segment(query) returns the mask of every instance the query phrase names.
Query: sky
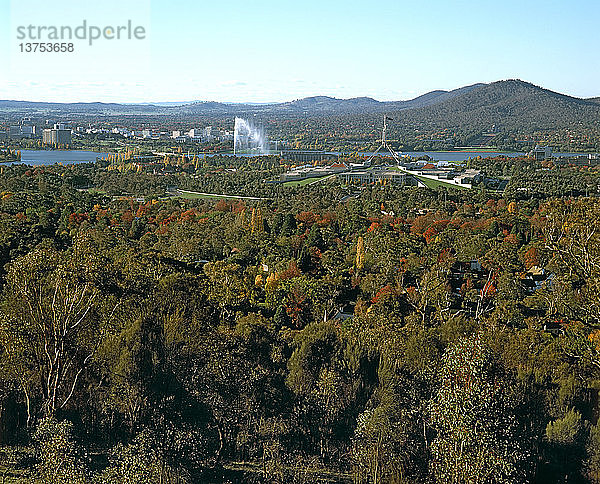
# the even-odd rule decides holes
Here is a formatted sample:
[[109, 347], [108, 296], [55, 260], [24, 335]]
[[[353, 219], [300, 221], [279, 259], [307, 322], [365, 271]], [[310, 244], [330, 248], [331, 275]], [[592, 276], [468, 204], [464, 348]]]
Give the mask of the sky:
[[[283, 0], [208, 1], [106, 0], [100, 2], [29, 0], [0, 0], [0, 99], [64, 102], [180, 102], [196, 100], [230, 102], [281, 102], [319, 94], [341, 98], [368, 96], [380, 100], [405, 100], [436, 89], [448, 90], [475, 83], [517, 78], [554, 90], [579, 97], [600, 97], [600, 29], [596, 26], [600, 15], [600, 3], [596, 0], [547, 1], [529, 0], [478, 1], [444, 0], [305, 0], [294, 2]], [[144, 39], [98, 39], [90, 47], [88, 39], [73, 39], [74, 53], [22, 53], [20, 44], [40, 41], [32, 38], [18, 39], [18, 26], [79, 26], [84, 21], [99, 28], [124, 26], [129, 22], [144, 29]]]

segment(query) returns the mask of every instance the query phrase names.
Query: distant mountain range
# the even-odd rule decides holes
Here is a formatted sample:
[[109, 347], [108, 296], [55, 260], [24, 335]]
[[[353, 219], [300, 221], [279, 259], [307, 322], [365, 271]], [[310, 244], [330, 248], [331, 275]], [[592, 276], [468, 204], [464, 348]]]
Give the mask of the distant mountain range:
[[79, 114], [106, 114], [147, 113], [151, 114], [160, 110], [164, 110], [164, 107], [153, 105], [133, 105], [113, 103], [102, 103], [98, 102], [90, 103], [61, 103], [41, 102], [19, 101], [8, 100], [6, 101], [0, 101], [0, 111], [9, 111], [35, 114], [40, 113]]
[[182, 117], [211, 116], [257, 115], [262, 117], [275, 116], [287, 117], [344, 115], [359, 116], [387, 113], [397, 116], [399, 121], [406, 124], [437, 126], [460, 126], [477, 128], [494, 125], [514, 128], [545, 129], [578, 125], [600, 127], [600, 98], [581, 99], [551, 91], [520, 80], [506, 80], [485, 84], [476, 84], [449, 91], [436, 90], [406, 101], [381, 102], [368, 97], [341, 99], [324, 96], [315, 96], [282, 103], [260, 104], [242, 104], [211, 102], [145, 104], [87, 103], [55, 103], [16, 101], [0, 101], [0, 112], [16, 114], [73, 115], [169, 115]]
[[304, 114], [311, 115], [393, 111], [423, 107], [442, 102], [480, 87], [485, 84], [476, 84], [449, 91], [435, 90], [408, 101], [381, 102], [369, 97], [363, 97], [347, 99], [340, 99], [324, 96], [317, 96], [281, 103], [226, 103], [206, 101], [199, 101], [188, 103], [167, 102], [159, 103], [126, 104], [108, 103], [60, 103], [0, 100], [0, 111], [58, 112], [76, 114], [167, 114], [196, 114], [200, 115], [231, 114], [254, 112], [281, 114]]
[[469, 92], [485, 84], [476, 84], [449, 91], [438, 90], [429, 92], [411, 100], [403, 101], [382, 102], [368, 97], [362, 97], [347, 99], [340, 99], [324, 96], [318, 96], [305, 98], [285, 103], [273, 104], [268, 106], [264, 106], [279, 112], [301, 113], [312, 114], [374, 112], [395, 111], [407, 109], [413, 109], [433, 105]]

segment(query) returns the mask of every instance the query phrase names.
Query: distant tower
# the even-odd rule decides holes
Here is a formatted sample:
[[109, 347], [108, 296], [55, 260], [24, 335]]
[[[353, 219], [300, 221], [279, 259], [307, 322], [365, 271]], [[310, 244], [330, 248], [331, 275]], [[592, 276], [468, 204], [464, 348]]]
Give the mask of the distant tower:
[[383, 126], [381, 142], [380, 146], [377, 149], [369, 158], [366, 163], [370, 163], [377, 153], [384, 148], [386, 148], [399, 165], [401, 161], [400, 158], [396, 152], [392, 148], [388, 143], [386, 137], [387, 124], [387, 120], [393, 121], [393, 119], [384, 114], [383, 119]]

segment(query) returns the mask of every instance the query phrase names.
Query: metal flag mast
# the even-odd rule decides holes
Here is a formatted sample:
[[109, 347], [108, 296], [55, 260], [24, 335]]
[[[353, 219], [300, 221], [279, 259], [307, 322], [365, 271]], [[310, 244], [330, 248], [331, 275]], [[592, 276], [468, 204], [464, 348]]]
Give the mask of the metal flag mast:
[[386, 137], [387, 124], [387, 120], [393, 121], [393, 119], [384, 114], [383, 119], [383, 125], [382, 136], [380, 145], [374, 153], [368, 158], [367, 163], [370, 163], [377, 153], [379, 153], [383, 148], [387, 149], [399, 165], [401, 161], [400, 158], [396, 152], [392, 148], [388, 143]]

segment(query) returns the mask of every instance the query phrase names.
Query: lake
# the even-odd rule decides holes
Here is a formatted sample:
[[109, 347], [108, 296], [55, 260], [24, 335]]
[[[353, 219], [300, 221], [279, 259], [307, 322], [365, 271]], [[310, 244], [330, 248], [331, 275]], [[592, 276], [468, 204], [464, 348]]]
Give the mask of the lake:
[[[475, 151], [422, 151], [418, 152], [398, 152], [400, 156], [420, 157], [426, 155], [436, 161], [440, 161], [463, 162], [470, 158], [475, 158], [480, 155], [483, 158], [492, 158], [502, 156], [514, 158], [524, 156], [528, 153], [520, 152]], [[579, 153], [567, 153], [557, 152], [552, 155], [556, 157], [573, 157], [587, 154]], [[240, 153], [236, 156], [247, 157], [251, 157], [264, 156], [257, 153]], [[332, 151], [322, 153], [336, 155], [349, 155], [349, 153], [344, 153]], [[233, 156], [233, 153], [222, 153], [215, 155], [204, 155], [209, 157], [222, 155]], [[359, 156], [369, 156], [373, 154], [372, 152], [359, 152]], [[384, 156], [391, 157], [390, 152], [379, 152]], [[274, 155], [279, 154], [279, 152], [270, 152]]]
[[491, 151], [442, 151], [438, 152], [403, 152], [402, 155], [407, 155], [411, 157], [418, 157], [426, 155], [433, 159], [435, 161], [445, 161], [460, 162], [465, 161], [470, 158], [476, 158], [478, 155], [484, 158], [488, 157], [492, 158], [500, 156], [514, 157], [525, 156], [527, 153], [519, 152], [515, 152], [507, 153]]
[[[95, 162], [98, 157], [102, 158], [108, 156], [108, 153], [95, 152], [91, 151], [67, 150], [63, 151], [59, 150], [22, 150], [21, 153], [22, 158], [21, 163], [35, 166], [50, 165], [61, 162], [64, 164], [69, 164], [91, 162]], [[399, 154], [414, 157], [426, 155], [430, 157], [435, 161], [444, 161], [461, 162], [479, 156], [484, 158], [501, 156], [512, 157], [525, 156], [524, 152], [511, 152], [507, 153], [490, 151], [443, 151], [437, 152], [428, 151], [424, 152], [404, 152]], [[554, 153], [555, 156], [571, 157], [581, 155], [578, 153]], [[244, 153], [236, 156], [249, 157], [262, 156], [257, 153]], [[329, 152], [327, 153], [338, 155], [343, 154], [339, 152]], [[362, 153], [361, 151], [360, 155], [368, 156], [373, 153]], [[221, 154], [232, 156], [232, 153], [225, 153]], [[207, 156], [219, 156], [217, 155], [204, 155]], [[382, 153], [385, 157], [387, 153]]]
[[98, 157], [102, 158], [108, 156], [108, 153], [103, 153], [90, 151], [70, 150], [21, 150], [21, 163], [36, 166], [51, 165], [57, 163], [70, 164], [90, 162], [95, 162]]

